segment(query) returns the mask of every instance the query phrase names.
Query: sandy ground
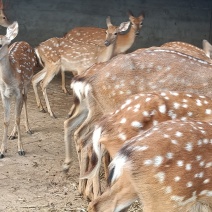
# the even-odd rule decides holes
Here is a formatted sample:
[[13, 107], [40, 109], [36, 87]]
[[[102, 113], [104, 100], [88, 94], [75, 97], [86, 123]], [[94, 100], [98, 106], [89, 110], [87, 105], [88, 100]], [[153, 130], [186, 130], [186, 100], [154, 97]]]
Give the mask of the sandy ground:
[[[17, 140], [8, 140], [8, 150], [3, 159], [0, 159], [0, 187], [1, 191], [0, 200], [0, 212], [30, 212], [35, 211], [48, 212], [71, 211], [81, 212], [86, 211], [88, 202], [81, 197], [78, 192], [78, 183], [79, 169], [76, 150], [73, 165], [67, 174], [63, 173], [62, 169], [62, 165], [64, 158], [64, 135], [63, 124], [72, 103], [72, 96], [64, 94], [61, 89], [61, 80], [59, 75], [50, 83], [48, 90], [48, 94], [52, 109], [57, 117], [56, 119], [52, 118], [46, 113], [42, 113], [38, 111], [32, 86], [29, 91], [28, 98], [28, 106], [29, 120], [31, 128], [35, 133], [29, 136], [25, 131], [23, 114], [21, 119], [22, 139], [24, 144], [25, 156], [19, 156], [17, 152]], [[0, 114], [0, 135], [2, 138], [3, 130], [3, 113], [2, 104], [0, 104], [1, 113]], [[10, 131], [11, 133], [14, 122], [14, 101], [12, 101]], [[136, 206], [131, 207], [130, 211], [141, 211], [140, 207]], [[67, 79], [67, 85], [70, 84], [70, 79]]]

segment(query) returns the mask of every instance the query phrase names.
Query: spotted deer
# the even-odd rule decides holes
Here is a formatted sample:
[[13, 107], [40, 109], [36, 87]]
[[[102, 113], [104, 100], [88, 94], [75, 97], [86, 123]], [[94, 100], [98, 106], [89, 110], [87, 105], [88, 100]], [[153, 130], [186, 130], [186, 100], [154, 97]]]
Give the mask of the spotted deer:
[[[208, 212], [212, 210], [212, 184], [211, 180], [212, 166], [212, 124], [207, 122], [193, 121], [183, 122], [179, 120], [174, 120], [161, 123], [151, 128], [143, 133], [137, 135], [128, 141], [119, 151], [110, 165], [111, 172], [109, 180], [113, 183], [121, 176], [123, 172], [127, 173], [128, 178], [142, 203], [144, 212], [152, 212], [156, 211], [161, 212], [167, 211], [171, 212], [188, 211], [206, 211]], [[94, 211], [92, 208], [87, 211]]]
[[206, 43], [206, 41], [203, 41], [203, 49], [201, 49], [191, 44], [183, 42], [177, 41], [172, 42], [165, 43], [160, 47], [165, 48], [172, 49], [186, 54], [189, 55], [190, 55], [199, 59], [205, 60], [206, 61], [211, 62], [211, 60], [209, 54], [209, 43]]
[[15, 97], [15, 125], [13, 130], [9, 138], [12, 139], [18, 135], [18, 151], [19, 155], [25, 155], [22, 142], [20, 128], [20, 118], [23, 105], [25, 110], [25, 123], [26, 131], [31, 134], [32, 132], [29, 126], [27, 111], [27, 94], [28, 88], [30, 84], [34, 69], [36, 66], [36, 57], [33, 49], [28, 43], [24, 42], [16, 42], [8, 48], [8, 46], [11, 42], [18, 34], [18, 24], [19, 23], [15, 22], [7, 27], [7, 32], [5, 36], [1, 35], [0, 44], [0, 87], [2, 100], [3, 104], [4, 114], [4, 130], [2, 143], [0, 151], [0, 158], [3, 158], [5, 153], [7, 150], [7, 140], [8, 130], [10, 119], [10, 103], [13, 96]]
[[[121, 53], [125, 53], [131, 48], [134, 43], [136, 38], [140, 33], [140, 31], [143, 25], [143, 23], [145, 16], [144, 12], [141, 12], [137, 17], [131, 12], [133, 11], [128, 10], [128, 14], [129, 20], [131, 24], [129, 31], [123, 34], [118, 34], [113, 53], [113, 56], [117, 56], [116, 55]], [[65, 37], [71, 40], [77, 40], [83, 42], [91, 43], [95, 44], [99, 46], [104, 46], [105, 37], [105, 33], [106, 29], [94, 27], [77, 27], [67, 32], [69, 33], [66, 33]], [[63, 70], [62, 73], [62, 89], [66, 94], [67, 92], [65, 85], [65, 75]]]
[[[161, 91], [169, 90], [178, 91], [183, 91], [211, 97], [212, 82], [212, 64], [208, 62], [177, 51], [153, 47], [155, 48], [140, 49], [125, 55], [119, 55], [104, 64], [96, 71], [94, 66], [87, 70], [85, 74], [80, 75], [73, 80], [72, 87], [78, 101], [76, 105], [75, 111], [78, 111], [77, 107], [80, 107], [80, 113], [76, 113], [64, 122], [64, 137], [66, 153], [65, 160], [63, 165], [64, 171], [69, 169], [72, 159], [72, 141], [75, 140], [76, 148], [79, 154], [82, 148], [88, 148], [82, 145], [92, 143], [92, 132], [94, 129], [95, 122], [99, 120], [103, 114], [112, 112], [125, 101], [127, 97], [133, 94], [144, 92], [151, 92], [156, 90]], [[86, 164], [89, 162], [80, 162], [80, 170], [81, 176], [86, 170]], [[86, 161], [87, 155], [85, 154], [79, 156]], [[83, 191], [86, 189], [80, 186], [79, 191]], [[73, 122], [78, 123], [76, 126]]]
[[203, 49], [207, 57], [212, 58], [212, 46], [207, 40], [203, 40], [202, 45], [203, 45]]
[[8, 19], [4, 12], [4, 9], [3, 0], [0, 0], [0, 25], [4, 27], [7, 27], [11, 24]]
[[40, 44], [35, 50], [38, 58], [44, 62], [44, 68], [39, 72], [33, 76], [32, 82], [36, 98], [37, 104], [40, 110], [43, 111], [44, 109], [38, 94], [37, 85], [42, 80], [41, 86], [44, 98], [46, 103], [47, 109], [51, 117], [55, 117], [55, 116], [51, 109], [47, 94], [46, 89], [48, 85], [53, 78], [60, 70], [63, 71], [65, 70], [79, 74], [93, 65], [93, 64], [108, 61], [112, 56], [114, 48], [118, 33], [126, 31], [130, 23], [128, 22], [121, 23], [119, 27], [115, 27], [115, 26], [111, 24], [110, 17], [108, 17], [106, 21], [108, 27], [106, 37], [105, 44], [104, 48], [91, 43], [85, 43], [81, 41], [75, 40], [70, 40], [66, 38], [52, 38]]
[[[144, 132], [150, 128], [157, 125], [161, 122], [178, 119], [182, 121], [194, 120], [199, 121], [212, 121], [212, 99], [207, 97], [189, 93], [181, 92], [164, 91], [160, 93], [159, 92], [145, 93], [138, 94], [131, 96], [115, 111], [111, 114], [107, 114], [101, 118], [93, 134], [93, 147], [94, 151], [92, 157], [93, 167], [89, 174], [87, 174], [86, 178], [92, 178], [97, 174], [98, 176], [101, 164], [101, 159], [104, 154], [103, 148], [108, 151], [111, 158], [114, 158], [117, 153], [130, 139], [139, 134]], [[120, 211], [130, 206], [138, 197], [137, 193], [128, 179], [127, 173], [123, 173], [123, 176], [120, 176], [112, 187], [107, 189], [103, 194], [90, 203], [89, 207], [93, 211]], [[108, 167], [109, 163], [104, 166]]]

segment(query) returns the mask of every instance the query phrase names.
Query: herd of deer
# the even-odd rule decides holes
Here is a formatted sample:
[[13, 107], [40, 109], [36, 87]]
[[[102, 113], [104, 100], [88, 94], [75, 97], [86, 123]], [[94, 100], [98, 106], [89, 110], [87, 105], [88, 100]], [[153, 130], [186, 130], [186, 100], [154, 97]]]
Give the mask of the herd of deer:
[[[15, 95], [15, 125], [9, 139], [18, 136], [18, 152], [20, 156], [25, 154], [22, 143], [20, 129], [20, 117], [23, 105], [25, 110], [25, 123], [27, 132], [32, 133], [28, 121], [26, 102], [27, 102], [27, 91], [31, 82], [36, 96], [37, 105], [41, 111], [45, 110], [41, 102], [38, 92], [38, 83], [40, 83], [49, 116], [56, 117], [51, 109], [47, 94], [47, 86], [56, 74], [62, 72], [62, 88], [66, 94], [64, 71], [69, 71], [75, 74], [71, 84], [73, 91], [74, 101], [69, 113], [69, 117], [64, 123], [65, 159], [63, 166], [65, 172], [70, 168], [73, 157], [73, 141], [76, 148], [80, 167], [79, 192], [91, 200], [88, 207], [88, 211], [106, 212], [116, 211], [126, 211], [135, 200], [140, 199], [143, 206], [143, 212], [212, 211], [212, 76], [212, 46], [204, 39], [203, 50], [187, 43], [179, 42], [168, 42], [159, 47], [142, 48], [127, 54], [123, 54], [132, 46], [143, 25], [144, 13], [136, 17], [129, 11], [129, 21], [122, 23], [117, 27], [112, 24], [109, 16], [106, 20], [107, 29], [91, 27], [78, 27], [71, 30], [63, 37], [59, 38], [55, 37], [43, 42], [34, 49], [26, 42], [17, 42], [8, 47], [18, 33], [18, 22], [10, 23], [4, 14], [2, 1], [1, 3], [0, 18], [0, 25], [8, 28], [5, 36], [0, 35], [0, 84], [1, 94], [4, 110], [4, 130], [3, 139], [0, 151], [0, 158], [3, 158], [7, 149], [7, 137], [10, 118], [10, 98]], [[107, 187], [102, 193], [102, 184], [100, 177], [102, 164], [107, 180]], [[33, 76], [38, 60], [43, 69]]]

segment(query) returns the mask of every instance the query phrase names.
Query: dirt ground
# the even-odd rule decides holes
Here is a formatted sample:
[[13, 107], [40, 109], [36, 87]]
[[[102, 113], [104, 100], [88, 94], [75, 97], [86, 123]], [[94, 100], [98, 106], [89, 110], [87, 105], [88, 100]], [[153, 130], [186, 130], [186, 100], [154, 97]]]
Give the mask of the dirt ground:
[[[28, 106], [29, 120], [31, 128], [35, 133], [31, 135], [25, 134], [24, 120], [23, 113], [21, 121], [22, 137], [26, 156], [19, 156], [17, 152], [17, 140], [8, 140], [8, 150], [3, 159], [0, 159], [0, 187], [1, 191], [0, 200], [0, 212], [32, 212], [36, 211], [47, 212], [73, 211], [80, 212], [86, 211], [88, 203], [78, 194], [78, 183], [79, 169], [76, 152], [71, 169], [65, 174], [62, 170], [62, 165], [64, 158], [64, 135], [63, 124], [72, 103], [72, 96], [64, 94], [61, 89], [61, 80], [59, 75], [50, 83], [48, 90], [48, 94], [52, 109], [57, 117], [56, 119], [52, 118], [46, 113], [42, 113], [38, 111], [32, 86], [31, 87], [28, 94]], [[3, 113], [2, 104], [0, 104], [1, 111], [0, 116], [0, 138], [3, 134]], [[11, 109], [11, 119], [9, 132], [11, 132], [14, 122], [14, 100]], [[142, 211], [137, 203], [130, 211]], [[67, 85], [70, 84], [70, 79], [67, 79]]]

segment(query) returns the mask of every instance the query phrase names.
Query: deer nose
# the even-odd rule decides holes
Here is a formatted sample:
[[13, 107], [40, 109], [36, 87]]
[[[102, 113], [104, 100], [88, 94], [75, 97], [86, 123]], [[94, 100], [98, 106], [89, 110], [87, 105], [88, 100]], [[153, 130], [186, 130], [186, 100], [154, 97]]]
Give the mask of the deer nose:
[[109, 46], [110, 44], [111, 43], [107, 40], [104, 42], [105, 46]]
[[138, 36], [140, 33], [140, 31], [136, 31], [135, 35]]

